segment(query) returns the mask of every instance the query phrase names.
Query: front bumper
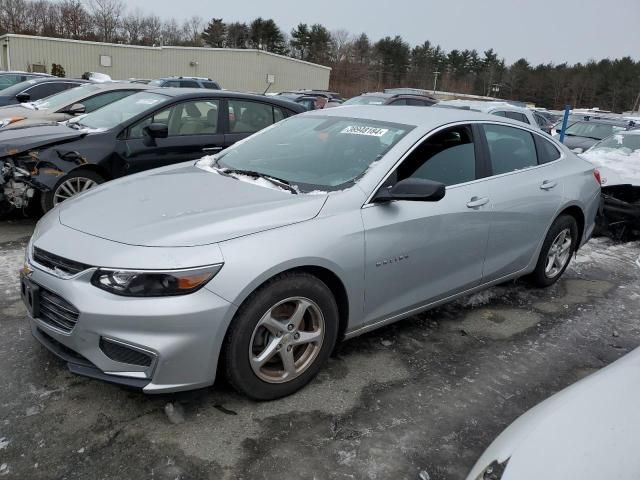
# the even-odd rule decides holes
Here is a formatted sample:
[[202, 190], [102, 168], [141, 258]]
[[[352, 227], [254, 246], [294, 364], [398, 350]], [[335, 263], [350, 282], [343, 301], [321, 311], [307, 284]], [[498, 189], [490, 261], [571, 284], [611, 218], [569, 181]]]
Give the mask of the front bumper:
[[[204, 288], [189, 295], [159, 298], [133, 298], [117, 296], [94, 287], [90, 282], [93, 269], [81, 273], [71, 279], [63, 279], [33, 267], [27, 280], [37, 288], [51, 293], [74, 307], [78, 312], [76, 324], [67, 331], [51, 322], [46, 313], [36, 311], [29, 317], [33, 336], [56, 355], [66, 361], [70, 370], [74, 373], [115, 383], [141, 388], [147, 393], [160, 393], [194, 389], [212, 385], [215, 379], [218, 358], [226, 329], [235, 311], [235, 307], [215, 294]], [[114, 356], [113, 348], [125, 354]], [[136, 361], [138, 357], [149, 361]]]

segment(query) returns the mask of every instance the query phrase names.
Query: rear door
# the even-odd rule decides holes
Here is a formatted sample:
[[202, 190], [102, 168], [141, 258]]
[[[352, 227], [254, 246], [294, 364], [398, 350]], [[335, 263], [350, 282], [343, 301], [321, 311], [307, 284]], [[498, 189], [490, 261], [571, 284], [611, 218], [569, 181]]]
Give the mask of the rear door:
[[[488, 192], [490, 200], [490, 226], [486, 257], [482, 281], [492, 281], [524, 269], [531, 261], [548, 228], [563, 203], [563, 179], [555, 162], [560, 158], [560, 153], [555, 146], [542, 137], [527, 130], [512, 126], [496, 124], [484, 124], [482, 127], [490, 160], [491, 174], [487, 181]], [[542, 147], [550, 148], [546, 153]]]
[[481, 280], [489, 227], [488, 216], [488, 196], [482, 157], [475, 139], [480, 131], [470, 125], [458, 125], [437, 132], [419, 144], [391, 174], [381, 188], [386, 188], [405, 178], [419, 178], [437, 181], [447, 185], [445, 198], [437, 202], [401, 201], [365, 205], [362, 210], [365, 238], [366, 263], [365, 268], [365, 323], [372, 323], [396, 315], [477, 286]]
[[[220, 124], [220, 98], [212, 99], [200, 98], [174, 104], [161, 110], [129, 127], [123, 134], [122, 155], [126, 161], [128, 173], [133, 173], [167, 165], [200, 158], [208, 154], [216, 153], [222, 150], [224, 146], [224, 138]], [[155, 145], [145, 145], [143, 128], [152, 123], [165, 123], [168, 128], [168, 137], [155, 139]]]

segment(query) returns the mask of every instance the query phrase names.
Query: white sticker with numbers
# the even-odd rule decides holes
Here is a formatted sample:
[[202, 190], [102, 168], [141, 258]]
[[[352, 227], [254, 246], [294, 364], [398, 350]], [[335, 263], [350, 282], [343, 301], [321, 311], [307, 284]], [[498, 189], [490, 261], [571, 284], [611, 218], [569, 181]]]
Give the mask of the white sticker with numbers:
[[390, 130], [381, 128], [374, 127], [360, 126], [348, 126], [339, 133], [349, 134], [370, 136], [381, 137], [386, 134]]

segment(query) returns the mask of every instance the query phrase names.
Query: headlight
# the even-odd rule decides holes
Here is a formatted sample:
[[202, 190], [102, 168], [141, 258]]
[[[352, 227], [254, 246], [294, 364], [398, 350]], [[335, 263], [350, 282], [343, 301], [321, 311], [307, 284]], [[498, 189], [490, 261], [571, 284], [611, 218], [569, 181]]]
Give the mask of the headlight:
[[222, 267], [222, 263], [209, 266], [183, 270], [135, 270], [99, 269], [94, 273], [91, 282], [96, 287], [117, 295], [133, 297], [153, 297], [182, 295], [192, 293], [199, 289], [215, 276]]
[[504, 474], [509, 460], [508, 458], [504, 463], [500, 463], [496, 460], [494, 461], [477, 476], [475, 480], [500, 480]]

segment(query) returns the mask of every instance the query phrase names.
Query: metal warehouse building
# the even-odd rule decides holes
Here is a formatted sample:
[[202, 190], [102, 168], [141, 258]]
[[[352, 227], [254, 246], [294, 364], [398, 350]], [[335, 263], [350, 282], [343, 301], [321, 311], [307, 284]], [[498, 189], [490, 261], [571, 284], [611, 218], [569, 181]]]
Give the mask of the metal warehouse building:
[[11, 34], [0, 36], [2, 48], [1, 65], [3, 70], [45, 71], [50, 72], [53, 63], [62, 65], [68, 77], [79, 78], [84, 72], [101, 72], [109, 75], [114, 79], [145, 78], [156, 78], [173, 75], [210, 77], [227, 89], [262, 92], [266, 89], [268, 81], [272, 81], [271, 92], [302, 88], [328, 89], [331, 68], [259, 50], [249, 49], [230, 49], [164, 46], [160, 47], [147, 47]]

